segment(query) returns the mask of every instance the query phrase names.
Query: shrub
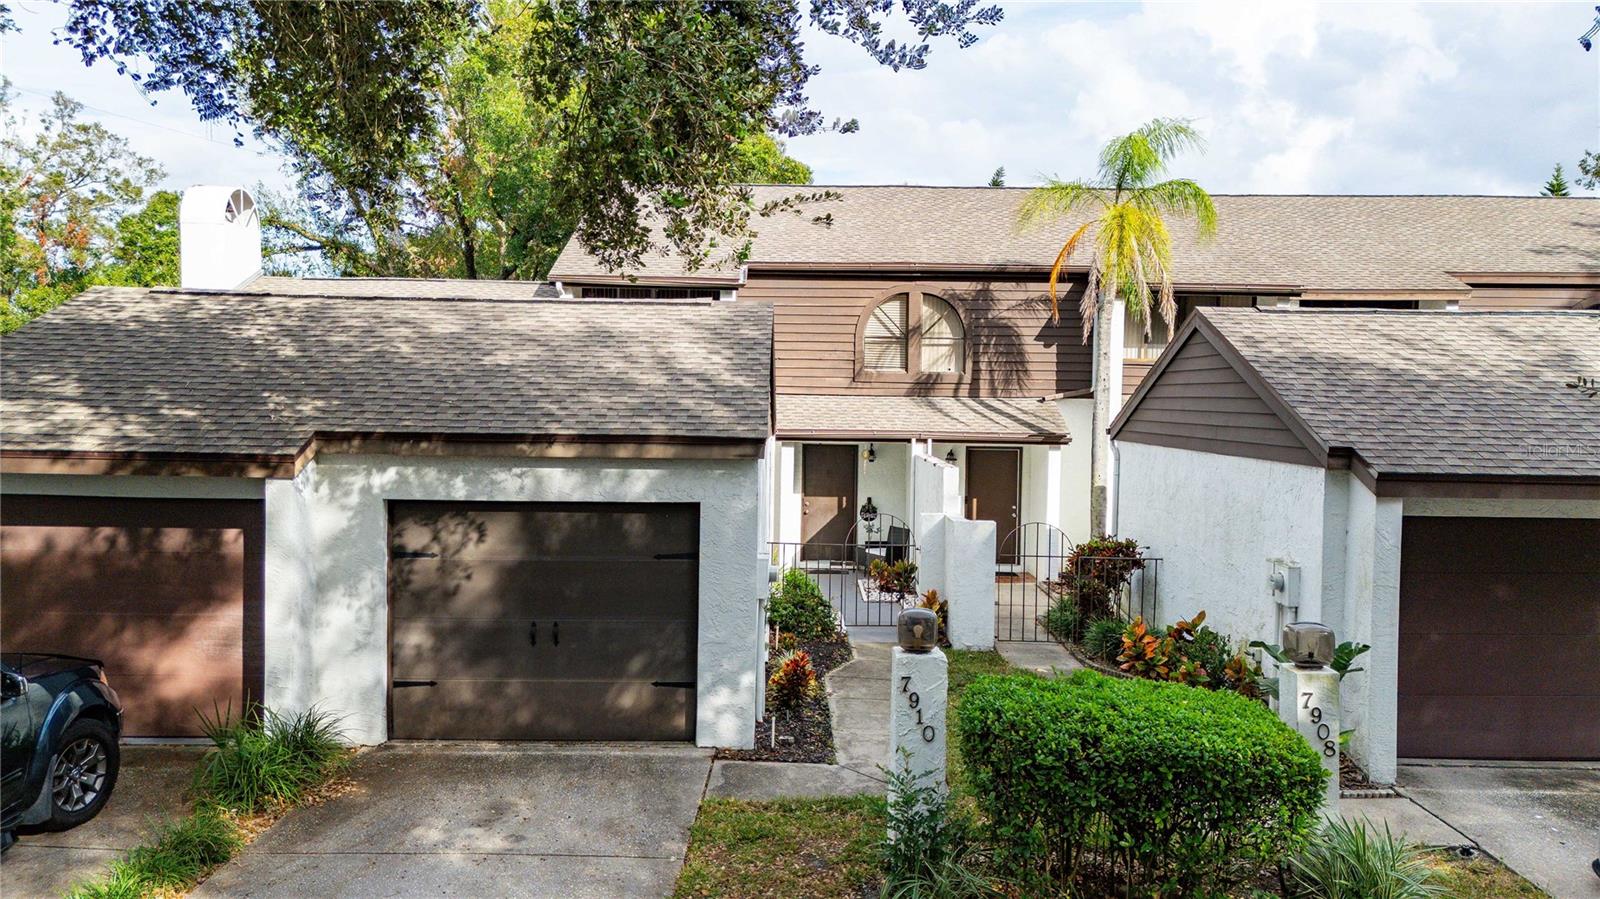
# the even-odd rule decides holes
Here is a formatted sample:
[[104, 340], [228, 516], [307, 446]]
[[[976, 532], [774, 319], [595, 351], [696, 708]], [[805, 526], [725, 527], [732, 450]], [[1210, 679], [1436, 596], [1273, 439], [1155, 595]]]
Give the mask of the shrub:
[[238, 828], [215, 807], [202, 805], [190, 816], [162, 827], [150, 843], [133, 848], [112, 864], [106, 879], [81, 885], [68, 894], [71, 899], [135, 899], [149, 895], [184, 892], [217, 866], [225, 862], [243, 847], [243, 838]]
[[[1202, 667], [1211, 679], [1210, 686], [1221, 686], [1222, 682], [1220, 676], [1224, 669], [1236, 654], [1230, 639], [1225, 635], [1207, 626], [1195, 625], [1189, 633], [1190, 638], [1186, 647], [1182, 647], [1184, 655]], [[1196, 615], [1196, 620], [1203, 620], [1204, 611]]]
[[1195, 631], [1205, 619], [1205, 611], [1200, 611], [1192, 620], [1180, 620], [1168, 629], [1151, 628], [1139, 617], [1129, 624], [1122, 638], [1123, 648], [1117, 659], [1120, 669], [1141, 678], [1203, 686], [1210, 682], [1210, 672], [1196, 659], [1188, 655], [1196, 642]]
[[215, 746], [202, 758], [195, 775], [196, 796], [204, 801], [243, 812], [254, 812], [273, 805], [296, 803], [340, 770], [348, 756], [339, 738], [338, 719], [314, 708], [291, 716], [258, 707], [236, 721], [226, 710], [211, 718], [202, 717], [203, 731]]
[[1083, 631], [1082, 644], [1087, 652], [1096, 659], [1107, 662], [1113, 662], [1122, 650], [1122, 640], [1125, 624], [1121, 620], [1114, 618], [1102, 618], [1092, 621]]
[[816, 582], [802, 570], [792, 568], [784, 571], [781, 579], [773, 585], [768, 604], [768, 621], [782, 632], [792, 634], [799, 640], [817, 640], [829, 638], [837, 633], [837, 624], [832, 605]]
[[819, 683], [809, 654], [801, 649], [783, 657], [768, 681], [769, 694], [774, 705], [779, 708], [792, 710], [808, 699], [816, 695], [819, 689]]
[[1047, 631], [1059, 640], [1075, 641], [1079, 638], [1082, 620], [1077, 606], [1071, 599], [1060, 598], [1052, 602], [1044, 617], [1044, 623]]
[[1134, 572], [1144, 568], [1143, 556], [1135, 539], [1095, 538], [1075, 546], [1067, 558], [1060, 580], [1064, 589], [1074, 596], [1082, 620], [1090, 621], [1113, 614], [1112, 600], [1130, 580]]
[[948, 602], [942, 599], [936, 589], [929, 589], [923, 593], [920, 607], [935, 612], [938, 622], [938, 642], [941, 647], [951, 647], [948, 635]]
[[890, 564], [881, 559], [874, 559], [869, 566], [868, 575], [880, 591], [905, 594], [915, 593], [917, 581], [918, 567], [916, 563], [908, 559], [903, 559]]
[[976, 839], [977, 827], [970, 813], [955, 805], [945, 791], [900, 767], [887, 772], [891, 799], [888, 806], [888, 830], [893, 836], [882, 844], [880, 850], [885, 881], [881, 896], [887, 899], [952, 899], [1001, 895], [993, 882], [978, 869], [985, 859]]
[[1286, 879], [1290, 895], [1304, 899], [1419, 899], [1443, 894], [1443, 888], [1432, 883], [1433, 871], [1426, 861], [1424, 850], [1391, 834], [1386, 824], [1381, 834], [1369, 828], [1365, 822], [1339, 819], [1329, 823], [1303, 851], [1291, 858]]
[[966, 778], [991, 826], [1002, 869], [1048, 877], [1085, 895], [1206, 895], [1243, 884], [1303, 846], [1316, 825], [1326, 774], [1310, 745], [1263, 706], [1232, 694], [1105, 676], [1084, 669], [1063, 680], [1020, 676], [982, 677], [968, 687], [955, 713]]

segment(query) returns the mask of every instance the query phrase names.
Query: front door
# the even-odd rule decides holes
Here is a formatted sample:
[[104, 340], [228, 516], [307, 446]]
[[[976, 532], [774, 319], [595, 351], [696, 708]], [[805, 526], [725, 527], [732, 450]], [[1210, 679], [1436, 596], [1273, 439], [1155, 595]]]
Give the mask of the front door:
[[856, 446], [847, 444], [805, 444], [802, 453], [802, 539], [805, 544], [801, 557], [808, 559], [840, 559], [845, 557], [840, 548], [850, 537], [850, 531], [855, 521], [856, 489]]
[[1007, 539], [1019, 525], [1020, 449], [988, 449], [972, 448], [967, 451], [967, 480], [966, 515], [969, 520], [990, 520], [996, 523], [996, 561], [1001, 564], [1017, 564], [1016, 550]]

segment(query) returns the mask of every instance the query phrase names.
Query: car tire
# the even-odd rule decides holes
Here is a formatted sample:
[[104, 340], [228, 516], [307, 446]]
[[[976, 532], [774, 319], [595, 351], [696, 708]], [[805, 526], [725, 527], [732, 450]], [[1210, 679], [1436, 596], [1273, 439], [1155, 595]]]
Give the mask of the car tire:
[[51, 818], [38, 827], [43, 831], [63, 831], [80, 825], [94, 818], [109, 800], [116, 782], [120, 766], [120, 753], [115, 733], [105, 724], [97, 720], [81, 719], [68, 726], [57, 743], [58, 749], [50, 761], [43, 789], [51, 793]]

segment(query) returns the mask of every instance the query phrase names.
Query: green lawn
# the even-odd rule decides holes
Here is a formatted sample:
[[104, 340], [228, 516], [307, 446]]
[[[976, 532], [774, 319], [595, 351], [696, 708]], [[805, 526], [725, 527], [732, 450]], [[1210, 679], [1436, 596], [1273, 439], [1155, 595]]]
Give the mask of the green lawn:
[[866, 887], [879, 881], [877, 847], [886, 829], [886, 805], [883, 796], [752, 802], [711, 798], [702, 803], [691, 831], [690, 849], [675, 890], [674, 897], [773, 897], [779, 899], [804, 899], [861, 895]]
[[961, 793], [965, 784], [959, 741], [959, 729], [955, 716], [962, 692], [980, 675], [1009, 673], [1017, 671], [995, 651], [977, 651], [947, 650], [946, 654], [949, 661], [949, 705], [947, 715], [947, 767], [949, 780], [957, 795]]
[[[833, 897], [858, 895], [879, 881], [877, 848], [886, 831], [886, 810], [883, 796], [753, 802], [715, 798], [703, 802], [691, 831], [690, 850], [675, 890], [675, 897], [783, 897]], [[1015, 670], [996, 653], [950, 650], [948, 655], [951, 712], [965, 688], [978, 676]], [[953, 715], [947, 720], [950, 778], [959, 793], [960, 764], [958, 740]]]
[[1444, 895], [1456, 899], [1549, 899], [1548, 895], [1526, 880], [1495, 861], [1482, 857], [1469, 861], [1462, 861], [1444, 853], [1433, 855], [1430, 861], [1436, 875], [1436, 882], [1444, 887]]

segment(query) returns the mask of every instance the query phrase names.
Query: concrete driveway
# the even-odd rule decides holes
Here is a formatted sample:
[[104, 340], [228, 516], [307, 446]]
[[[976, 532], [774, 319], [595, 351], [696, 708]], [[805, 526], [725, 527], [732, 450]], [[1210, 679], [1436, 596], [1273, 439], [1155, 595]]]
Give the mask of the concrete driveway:
[[689, 832], [711, 768], [711, 752], [687, 746], [652, 744], [512, 744], [390, 743], [359, 756], [353, 772], [353, 789], [345, 795], [291, 813], [190, 895], [197, 897], [308, 897], [483, 896], [658, 897], [671, 893], [686, 851]]
[[193, 778], [194, 766], [205, 749], [199, 746], [123, 745], [118, 782], [105, 808], [93, 820], [68, 832], [23, 834], [0, 863], [0, 891], [7, 897], [59, 897], [74, 884], [103, 875], [109, 863], [130, 847], [141, 843], [155, 825], [188, 813], [186, 794]]
[[1442, 762], [1403, 762], [1398, 771], [1398, 787], [1418, 804], [1557, 899], [1600, 899], [1600, 880], [1589, 866], [1600, 850], [1600, 763]]

